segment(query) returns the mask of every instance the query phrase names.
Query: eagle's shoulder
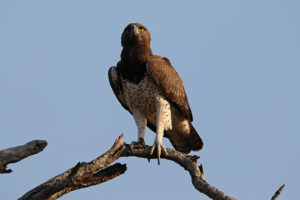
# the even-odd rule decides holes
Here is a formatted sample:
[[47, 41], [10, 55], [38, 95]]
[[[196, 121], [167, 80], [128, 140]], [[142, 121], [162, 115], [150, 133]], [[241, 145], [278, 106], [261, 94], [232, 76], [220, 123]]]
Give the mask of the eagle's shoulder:
[[171, 65], [171, 64], [170, 60], [166, 57], [164, 57], [157, 55], [152, 55], [149, 60], [149, 62], [159, 62], [164, 63], [170, 65]]
[[159, 87], [161, 87], [168, 100], [175, 104], [180, 111], [182, 112], [185, 117], [191, 121], [193, 120], [192, 112], [191, 111], [187, 97], [182, 80], [181, 79], [168, 58], [160, 56], [154, 55], [152, 56], [151, 56], [147, 63], [147, 70], [150, 75], [154, 80]]

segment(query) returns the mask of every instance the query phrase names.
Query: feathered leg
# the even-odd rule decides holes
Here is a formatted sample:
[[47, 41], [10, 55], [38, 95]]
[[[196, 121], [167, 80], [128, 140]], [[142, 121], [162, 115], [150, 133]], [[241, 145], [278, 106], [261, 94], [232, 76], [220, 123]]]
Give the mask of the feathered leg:
[[132, 150], [132, 146], [138, 144], [145, 145], [144, 138], [145, 138], [145, 134], [147, 121], [145, 117], [141, 115], [138, 111], [134, 111], [136, 112], [133, 112], [133, 116], [135, 121], [138, 128], [138, 137], [137, 142], [132, 142], [130, 145], [130, 146]]
[[156, 137], [153, 145], [150, 152], [150, 154], [151, 156], [156, 148], [157, 152], [158, 164], [160, 164], [160, 160], [161, 152], [162, 150], [164, 154], [167, 155], [167, 152], [164, 146], [163, 145], [162, 140], [164, 132], [164, 130], [167, 130], [172, 129], [171, 114], [170, 105], [168, 101], [163, 98], [163, 97], [160, 96], [156, 98]]

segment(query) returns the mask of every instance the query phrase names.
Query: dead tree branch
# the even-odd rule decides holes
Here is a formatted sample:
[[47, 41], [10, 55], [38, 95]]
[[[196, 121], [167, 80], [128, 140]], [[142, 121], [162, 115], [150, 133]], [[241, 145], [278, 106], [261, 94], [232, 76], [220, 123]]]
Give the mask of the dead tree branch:
[[11, 163], [15, 163], [29, 156], [36, 154], [40, 152], [47, 146], [47, 142], [44, 140], [34, 140], [32, 141], [27, 143], [23, 145], [6, 149], [0, 151], [0, 173], [9, 173], [13, 171], [10, 169], [6, 169], [7, 165]]
[[276, 200], [279, 195], [280, 195], [283, 190], [285, 186], [285, 184], [283, 184], [275, 193], [272, 197], [271, 200]]
[[[197, 162], [198, 156], [191, 156], [177, 151], [172, 149], [166, 149], [167, 151], [167, 155], [161, 155], [161, 159], [162, 158], [173, 161], [181, 166], [186, 170], [188, 171], [191, 177], [194, 187], [200, 192], [215, 200], [233, 200], [235, 199], [227, 195], [223, 192], [207, 183], [204, 179], [204, 174], [200, 172], [202, 171], [203, 173], [202, 165], [198, 166]], [[124, 144], [125, 146], [126, 147], [121, 155], [121, 157], [127, 157], [131, 156], [134, 157], [149, 158], [149, 156], [151, 148], [150, 146], [141, 146], [137, 145], [132, 148], [127, 144]], [[156, 158], [155, 155], [157, 154], [152, 154], [154, 155], [150, 158]]]
[[[155, 156], [149, 157], [149, 154], [151, 147], [147, 146], [137, 145], [131, 146], [123, 142], [123, 133], [116, 140], [113, 146], [105, 153], [103, 155], [88, 163], [83, 162], [78, 164], [72, 168], [40, 185], [28, 192], [18, 200], [53, 200], [58, 198], [67, 193], [77, 189], [83, 188], [102, 183], [123, 174], [126, 170], [126, 165], [122, 165], [118, 163], [108, 167], [108, 166], [120, 157], [134, 157], [147, 158], [149, 159], [156, 158]], [[173, 161], [181, 166], [189, 172], [194, 186], [199, 192], [203, 193], [212, 199], [219, 200], [232, 200], [234, 199], [218, 189], [208, 184], [203, 178], [204, 177], [202, 165], [198, 166], [197, 163], [198, 156], [190, 156], [172, 149], [167, 149], [168, 155], [162, 155], [161, 158]]]
[[[117, 163], [110, 166], [109, 165], [121, 157], [137, 157], [151, 159], [156, 159], [155, 154], [149, 158], [151, 147], [146, 145], [129, 145], [123, 142], [123, 133], [116, 140], [112, 147], [107, 152], [88, 163], [83, 162], [79, 162], [76, 166], [38, 186], [25, 194], [18, 200], [54, 200], [71, 191], [102, 183], [112, 179], [124, 173], [127, 169], [125, 163], [124, 165]], [[197, 190], [202, 193], [215, 200], [234, 200], [234, 198], [227, 195], [223, 192], [208, 183], [204, 180], [204, 175], [202, 165], [198, 166], [197, 162], [198, 156], [191, 156], [172, 149], [167, 149], [167, 155], [162, 154], [161, 158], [173, 161], [181, 166], [188, 171], [191, 177], [192, 183]], [[282, 190], [284, 186], [284, 184], [271, 199], [275, 200]]]
[[122, 174], [126, 171], [126, 165], [122, 165], [118, 163], [108, 167], [107, 166], [119, 158], [125, 147], [123, 141], [123, 134], [117, 138], [114, 144], [107, 152], [95, 159], [88, 163], [83, 162], [79, 162], [77, 165], [63, 173], [51, 179], [28, 192], [18, 200], [53, 200], [58, 198], [67, 193], [77, 189], [88, 187], [93, 185], [100, 184], [104, 182], [114, 178]]

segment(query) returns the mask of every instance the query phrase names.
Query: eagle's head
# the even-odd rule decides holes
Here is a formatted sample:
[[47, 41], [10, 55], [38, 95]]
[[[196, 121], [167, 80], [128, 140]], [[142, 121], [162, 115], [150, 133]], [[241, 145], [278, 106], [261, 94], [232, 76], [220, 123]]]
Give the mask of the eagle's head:
[[145, 46], [149, 45], [150, 46], [151, 37], [149, 32], [145, 26], [139, 23], [132, 23], [128, 25], [127, 25], [123, 32], [121, 39], [121, 43], [123, 47], [132, 47], [136, 45], [140, 45]]

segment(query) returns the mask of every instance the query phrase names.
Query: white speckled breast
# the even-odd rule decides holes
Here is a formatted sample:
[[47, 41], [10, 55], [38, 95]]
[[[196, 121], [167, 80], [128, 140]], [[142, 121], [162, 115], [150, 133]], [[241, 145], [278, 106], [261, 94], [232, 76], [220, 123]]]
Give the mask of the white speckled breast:
[[123, 91], [126, 103], [132, 113], [137, 111], [144, 116], [147, 120], [153, 124], [156, 124], [156, 112], [158, 103], [162, 103], [163, 109], [162, 123], [164, 123], [165, 130], [172, 128], [171, 115], [170, 104], [166, 99], [164, 95], [162, 89], [157, 86], [152, 78], [147, 73], [144, 78], [137, 84], [132, 83], [126, 80], [122, 79]]
[[163, 94], [158, 87], [154, 82], [152, 78], [147, 74], [143, 80], [142, 80], [137, 84], [132, 83], [126, 80], [122, 79], [123, 91], [125, 99], [126, 102], [131, 112], [133, 112], [136, 108], [141, 114], [146, 115], [154, 113], [155, 113], [156, 109], [155, 108], [156, 104], [155, 101], [155, 97]]

